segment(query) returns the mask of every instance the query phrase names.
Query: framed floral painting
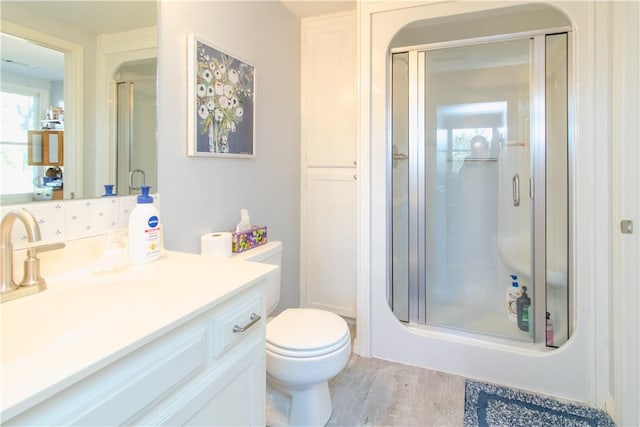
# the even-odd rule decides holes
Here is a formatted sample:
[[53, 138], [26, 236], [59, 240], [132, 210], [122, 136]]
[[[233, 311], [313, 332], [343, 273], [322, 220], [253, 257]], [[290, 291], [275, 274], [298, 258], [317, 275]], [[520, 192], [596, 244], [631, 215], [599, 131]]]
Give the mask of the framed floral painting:
[[195, 36], [189, 35], [189, 58], [188, 115], [189, 123], [188, 156], [239, 157], [251, 157], [255, 156], [254, 135], [255, 73], [255, 67], [216, 48]]

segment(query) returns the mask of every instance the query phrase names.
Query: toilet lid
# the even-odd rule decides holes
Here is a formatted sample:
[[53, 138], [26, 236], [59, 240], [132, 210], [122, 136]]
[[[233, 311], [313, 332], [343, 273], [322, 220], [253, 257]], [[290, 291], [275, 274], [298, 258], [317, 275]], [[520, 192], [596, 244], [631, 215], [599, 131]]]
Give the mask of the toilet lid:
[[267, 349], [280, 355], [296, 357], [311, 357], [329, 353], [342, 347], [350, 341], [349, 329], [344, 319], [333, 313], [322, 310], [305, 308], [305, 309], [298, 308], [285, 310], [269, 322], [266, 327], [266, 333]]

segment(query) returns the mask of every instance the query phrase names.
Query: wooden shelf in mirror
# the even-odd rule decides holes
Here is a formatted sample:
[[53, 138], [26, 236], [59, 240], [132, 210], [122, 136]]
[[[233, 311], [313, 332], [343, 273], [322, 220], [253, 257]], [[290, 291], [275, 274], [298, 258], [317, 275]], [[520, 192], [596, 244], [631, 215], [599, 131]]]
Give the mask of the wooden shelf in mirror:
[[44, 165], [59, 166], [63, 166], [63, 146], [64, 144], [63, 131], [59, 130], [33, 130], [28, 132], [28, 164], [32, 166], [40, 166]]

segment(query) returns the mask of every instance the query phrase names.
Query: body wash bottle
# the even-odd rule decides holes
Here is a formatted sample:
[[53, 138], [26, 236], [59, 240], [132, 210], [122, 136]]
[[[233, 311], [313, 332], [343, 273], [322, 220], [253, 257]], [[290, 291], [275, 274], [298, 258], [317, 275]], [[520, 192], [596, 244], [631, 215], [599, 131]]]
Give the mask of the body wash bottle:
[[161, 240], [160, 235], [160, 225], [158, 213], [153, 204], [153, 197], [149, 196], [149, 186], [141, 186], [142, 193], [137, 197], [137, 203], [129, 217], [128, 239], [129, 255], [129, 260], [131, 264], [137, 264], [146, 263], [155, 260], [159, 257], [160, 253]]
[[527, 294], [527, 287], [522, 285], [522, 294], [517, 300], [517, 323], [520, 330], [525, 331], [529, 331], [529, 309], [531, 304], [531, 300]]

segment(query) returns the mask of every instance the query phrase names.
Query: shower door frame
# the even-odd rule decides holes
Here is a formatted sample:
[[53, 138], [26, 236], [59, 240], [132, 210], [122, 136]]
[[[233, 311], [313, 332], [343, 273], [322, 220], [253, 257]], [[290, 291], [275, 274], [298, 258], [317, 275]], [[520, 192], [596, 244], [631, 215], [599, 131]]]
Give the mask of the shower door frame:
[[115, 82], [116, 100], [115, 134], [116, 166], [116, 189], [119, 195], [128, 195], [132, 194], [131, 182], [129, 178], [131, 167], [133, 136], [134, 90], [134, 82], [129, 80]]
[[[568, 298], [568, 338], [574, 330], [574, 305], [572, 265], [573, 241], [573, 195], [573, 145], [574, 137], [573, 94], [574, 80], [572, 64], [572, 29], [568, 27], [555, 28], [400, 47], [390, 49], [388, 56], [388, 70], [393, 70], [392, 61], [394, 53], [408, 53], [409, 73], [415, 70], [417, 74], [414, 86], [409, 75], [408, 103], [418, 107], [409, 109], [408, 125], [409, 149], [409, 230], [418, 230], [408, 236], [409, 260], [408, 323], [437, 327], [426, 324], [426, 239], [417, 237], [426, 234], [426, 204], [425, 163], [417, 160], [425, 158], [426, 137], [425, 118], [428, 89], [426, 85], [426, 51], [529, 38], [531, 44], [530, 75], [530, 165], [531, 175], [528, 185], [528, 193], [531, 200], [530, 226], [531, 246], [532, 304], [534, 309], [531, 336], [534, 344], [543, 346], [546, 342], [546, 309], [547, 305], [546, 252], [546, 105], [545, 41], [546, 36], [563, 33], [567, 36], [567, 158], [568, 213], [567, 220], [568, 244], [566, 249], [568, 254], [567, 276]], [[389, 123], [387, 137], [387, 177], [393, 177], [393, 130], [392, 115], [388, 114]], [[393, 263], [391, 255], [388, 259], [387, 296], [389, 304], [393, 308]], [[393, 196], [392, 179], [387, 179], [387, 216], [393, 221], [392, 202]], [[388, 226], [387, 252], [393, 254], [392, 226]], [[393, 75], [390, 71], [387, 86], [391, 92]], [[392, 94], [388, 98], [387, 111], [392, 111]]]

